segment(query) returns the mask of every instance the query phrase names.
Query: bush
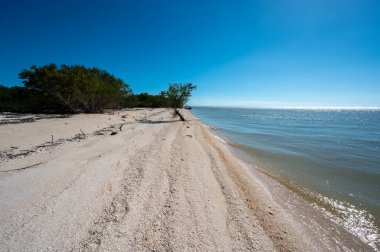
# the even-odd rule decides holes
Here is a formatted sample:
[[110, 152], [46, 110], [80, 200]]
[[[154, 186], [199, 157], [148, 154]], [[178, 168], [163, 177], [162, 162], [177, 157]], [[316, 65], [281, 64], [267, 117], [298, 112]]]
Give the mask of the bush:
[[53, 112], [68, 112], [72, 113], [83, 112], [99, 112], [106, 108], [118, 108], [124, 97], [132, 92], [127, 84], [103, 70], [96, 68], [87, 68], [83, 66], [76, 65], [74, 66], [62, 65], [59, 67], [53, 63], [45, 66], [39, 67], [33, 66], [29, 69], [21, 71], [19, 75], [23, 82], [27, 90], [36, 95], [40, 101], [43, 100], [44, 108]]
[[49, 101], [41, 98], [37, 92], [29, 90], [23, 87], [14, 87], [8, 88], [0, 85], [0, 111], [7, 112], [32, 113], [38, 113], [43, 112], [48, 113], [55, 110], [60, 109], [57, 107], [52, 107], [53, 101]]
[[170, 105], [169, 101], [163, 94], [157, 95], [151, 95], [147, 93], [143, 93], [139, 94], [132, 94], [125, 97], [123, 103], [122, 103], [124, 107], [150, 107], [154, 108], [163, 107], [169, 107]]

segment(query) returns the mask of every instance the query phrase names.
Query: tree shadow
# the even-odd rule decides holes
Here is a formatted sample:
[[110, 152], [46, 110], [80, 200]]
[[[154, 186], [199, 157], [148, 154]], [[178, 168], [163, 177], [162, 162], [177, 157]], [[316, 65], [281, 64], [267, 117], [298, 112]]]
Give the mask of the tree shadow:
[[181, 120], [169, 120], [171, 121], [167, 120], [137, 120], [138, 123], [151, 124], [155, 124], [170, 123], [174, 123], [179, 121]]

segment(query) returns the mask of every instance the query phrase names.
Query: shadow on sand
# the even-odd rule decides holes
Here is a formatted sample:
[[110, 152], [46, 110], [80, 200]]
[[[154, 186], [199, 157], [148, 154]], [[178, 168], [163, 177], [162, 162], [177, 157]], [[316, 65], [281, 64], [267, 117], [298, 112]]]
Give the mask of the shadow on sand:
[[174, 123], [179, 121], [181, 120], [169, 120], [171, 121], [165, 120], [137, 120], [138, 123], [153, 124], [169, 123]]

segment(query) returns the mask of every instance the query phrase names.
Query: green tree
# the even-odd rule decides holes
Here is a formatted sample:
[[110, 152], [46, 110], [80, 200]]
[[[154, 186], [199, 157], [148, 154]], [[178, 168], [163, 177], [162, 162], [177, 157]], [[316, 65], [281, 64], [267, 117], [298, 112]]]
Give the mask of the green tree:
[[25, 113], [44, 112], [48, 111], [47, 106], [46, 100], [40, 98], [36, 92], [33, 92], [23, 87], [6, 87], [0, 85], [0, 111], [5, 112], [14, 112]]
[[167, 98], [169, 102], [170, 106], [174, 111], [174, 114], [178, 116], [183, 121], [185, 121], [185, 119], [181, 113], [180, 113], [179, 109], [184, 107], [184, 106], [188, 101], [191, 96], [191, 92], [196, 89], [196, 86], [191, 83], [181, 84], [183, 83], [170, 83], [167, 91], [163, 93]]
[[55, 64], [50, 64], [41, 67], [33, 66], [20, 72], [19, 77], [24, 80], [23, 83], [28, 90], [38, 93], [44, 100], [49, 101], [50, 107], [59, 112], [99, 112], [106, 108], [117, 108], [124, 97], [128, 94], [132, 92], [129, 86], [120, 79], [116, 78], [105, 71], [98, 68], [88, 68], [78, 65], [71, 66], [65, 65], [58, 66]]
[[143, 93], [139, 94], [131, 94], [127, 96], [123, 99], [123, 106], [126, 107], [149, 107], [153, 108], [164, 107], [169, 107], [169, 102], [167, 98], [161, 94], [157, 95], [153, 95], [146, 93]]

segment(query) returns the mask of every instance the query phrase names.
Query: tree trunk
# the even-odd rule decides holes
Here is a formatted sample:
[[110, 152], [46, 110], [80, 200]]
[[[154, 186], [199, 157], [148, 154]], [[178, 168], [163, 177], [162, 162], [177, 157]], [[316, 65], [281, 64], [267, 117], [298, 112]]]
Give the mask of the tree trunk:
[[174, 111], [177, 116], [180, 116], [178, 117], [182, 120], [180, 121], [187, 121], [185, 119], [178, 109], [174, 108]]

